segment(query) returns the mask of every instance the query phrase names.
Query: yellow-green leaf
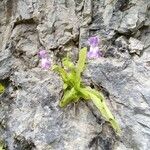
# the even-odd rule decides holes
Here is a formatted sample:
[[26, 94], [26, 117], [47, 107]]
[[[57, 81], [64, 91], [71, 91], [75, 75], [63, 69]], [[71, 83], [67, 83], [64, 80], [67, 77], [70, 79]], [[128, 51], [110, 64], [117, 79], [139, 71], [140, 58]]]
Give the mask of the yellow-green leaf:
[[5, 150], [4, 147], [4, 143], [3, 145], [0, 141], [0, 150]]
[[91, 99], [96, 107], [98, 108], [101, 113], [101, 114], [106, 120], [106, 121], [110, 122], [110, 123], [118, 135], [119, 133], [120, 135], [121, 130], [117, 121], [114, 117], [111, 112], [108, 108], [105, 102], [104, 98], [102, 94], [98, 93], [98, 91], [91, 89], [88, 87], [89, 88], [85, 88], [80, 91], [82, 91], [85, 93], [81, 93], [85, 95], [85, 97], [83, 98], [90, 99]]
[[0, 94], [4, 92], [5, 90], [4, 86], [0, 83]]
[[66, 82], [68, 78], [67, 79], [67, 74], [65, 70], [61, 67], [57, 65], [54, 65], [52, 69], [53, 70], [58, 73], [59, 73], [59, 74], [64, 82]]
[[71, 89], [67, 91], [66, 90], [62, 99], [59, 104], [60, 107], [65, 107], [66, 106], [71, 102], [77, 99], [78, 97], [75, 89], [73, 88]]
[[87, 50], [87, 48], [85, 47], [81, 49], [79, 53], [79, 59], [76, 66], [78, 74], [79, 73], [80, 74], [84, 69], [85, 64], [86, 60]]
[[81, 49], [79, 53], [79, 57], [76, 67], [76, 87], [79, 88], [80, 86], [81, 78], [81, 74], [84, 69], [85, 65], [87, 52], [87, 48], [85, 47]]
[[71, 69], [75, 68], [74, 64], [70, 61], [68, 57], [67, 57], [63, 59], [62, 62], [63, 66], [67, 69]]

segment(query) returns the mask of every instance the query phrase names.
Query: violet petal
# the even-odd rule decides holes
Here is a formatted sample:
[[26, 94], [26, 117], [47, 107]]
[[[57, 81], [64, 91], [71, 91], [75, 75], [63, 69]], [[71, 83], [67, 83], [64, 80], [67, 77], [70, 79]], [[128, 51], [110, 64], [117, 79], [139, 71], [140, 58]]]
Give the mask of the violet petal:
[[88, 42], [89, 46], [93, 47], [97, 47], [100, 41], [98, 37], [96, 36], [92, 37], [91, 36], [88, 40]]
[[51, 65], [50, 60], [49, 60], [46, 58], [42, 58], [41, 61], [41, 66], [42, 68], [47, 70], [48, 69], [49, 69]]
[[90, 47], [90, 51], [87, 53], [87, 57], [90, 59], [98, 58], [102, 56], [102, 52], [98, 50], [100, 49], [97, 47], [94, 48]]
[[48, 53], [44, 50], [42, 50], [38, 52], [38, 54], [40, 58], [46, 58], [47, 54]]

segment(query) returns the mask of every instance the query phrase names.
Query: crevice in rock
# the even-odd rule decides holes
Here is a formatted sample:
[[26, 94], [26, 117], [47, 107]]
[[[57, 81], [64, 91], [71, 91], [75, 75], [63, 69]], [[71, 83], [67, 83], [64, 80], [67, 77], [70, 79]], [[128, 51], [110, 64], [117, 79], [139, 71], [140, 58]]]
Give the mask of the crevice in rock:
[[1, 106], [5, 105], [8, 107], [5, 108], [4, 106], [4, 110], [7, 109], [8, 109], [8, 108], [12, 103], [13, 102], [12, 99], [11, 94], [12, 94], [14, 89], [13, 89], [11, 80], [9, 79], [11, 78], [5, 78], [7, 79], [0, 80], [0, 84], [1, 82], [2, 84], [5, 88], [4, 94], [3, 92], [0, 96], [1, 102], [0, 100], [0, 105], [3, 105]]
[[129, 2], [129, 0], [117, 0], [116, 4], [115, 2], [114, 12], [118, 12], [120, 9], [120, 11], [124, 11], [128, 8]]
[[[2, 83], [2, 85], [3, 85], [5, 89], [4, 93], [0, 94], [0, 99], [1, 97], [0, 105], [2, 103], [6, 103], [10, 104], [9, 100], [6, 99], [7, 96], [9, 99], [9, 94], [10, 94], [9, 90], [9, 86], [11, 82], [9, 77], [6, 78], [2, 80], [1, 78], [0, 83]], [[7, 101], [6, 102], [6, 100], [7, 100]]]
[[[94, 107], [93, 104], [86, 103], [87, 106], [93, 115], [96, 119], [96, 121], [102, 128], [101, 132], [99, 133], [93, 138], [91, 140], [89, 143], [88, 147], [91, 148], [95, 147], [93, 148], [96, 150], [100, 149], [99, 148], [99, 147], [103, 150], [112, 150], [115, 144], [115, 142], [119, 140], [117, 136], [115, 135], [114, 131], [110, 125], [109, 122], [106, 121], [102, 118], [101, 117], [99, 111], [98, 113], [92, 108]], [[107, 99], [111, 99], [109, 97], [109, 91], [103, 87], [94, 83], [95, 82], [91, 82], [90, 87], [92, 88], [96, 88], [99, 92], [99, 90], [104, 94]], [[108, 132], [110, 133], [107, 133]]]
[[94, 106], [92, 104], [92, 106], [88, 103], [86, 103], [86, 105], [89, 109], [93, 115], [96, 119], [96, 121], [101, 127], [103, 123], [104, 125], [105, 121], [106, 120], [102, 119], [102, 118], [99, 113], [98, 115], [93, 109]]
[[105, 97], [109, 98], [110, 93], [109, 92], [107, 89], [100, 85], [96, 83], [92, 80], [91, 79], [90, 87], [93, 88], [97, 89], [97, 90], [102, 92], [103, 93]]
[[26, 140], [25, 138], [21, 136], [18, 136], [14, 139], [15, 147], [14, 146], [15, 150], [33, 150], [31, 149], [35, 148], [35, 144], [31, 141], [30, 140]]
[[148, 128], [146, 129], [150, 130], [150, 127], [145, 124], [140, 122], [141, 121], [137, 121], [139, 124], [145, 128]]
[[33, 25], [31, 24], [37, 25], [37, 22], [32, 18], [28, 18], [30, 19], [20, 19], [19, 21], [19, 19], [15, 21], [13, 29], [18, 25], [23, 24], [27, 24], [31, 25], [29, 24]]
[[136, 115], [140, 114], [145, 116], [150, 117], [150, 114], [146, 112], [149, 111], [150, 111], [150, 109], [147, 110], [138, 108], [139, 107], [135, 107], [134, 110], [134, 115]]
[[124, 33], [120, 33], [117, 31], [116, 30], [115, 34], [111, 40], [112, 41], [112, 45], [115, 45], [115, 40], [120, 37], [123, 36], [128, 40], [132, 35], [132, 32], [129, 32], [125, 34]]
[[2, 83], [3, 84], [6, 89], [7, 87], [8, 86], [10, 82], [10, 78], [8, 77], [4, 79], [0, 79], [0, 83]]
[[[102, 132], [98, 133], [97, 136], [93, 137], [89, 143], [88, 147], [90, 148], [88, 149], [93, 148], [95, 149], [93, 150], [98, 150], [99, 148], [99, 147], [103, 150], [113, 150], [115, 143], [118, 137], [114, 136], [113, 137], [111, 136], [115, 133], [111, 132], [113, 133], [107, 133], [107, 136], [106, 133], [105, 134], [103, 130]], [[111, 135], [108, 135], [109, 134]]]

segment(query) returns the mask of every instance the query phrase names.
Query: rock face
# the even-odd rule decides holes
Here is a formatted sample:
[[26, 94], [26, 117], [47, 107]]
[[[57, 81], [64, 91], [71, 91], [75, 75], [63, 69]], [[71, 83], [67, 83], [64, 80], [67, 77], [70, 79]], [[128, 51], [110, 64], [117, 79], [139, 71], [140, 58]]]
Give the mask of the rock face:
[[[96, 150], [150, 150], [150, 43], [150, 4], [148, 0], [56, 0], [47, 0], [43, 1], [33, 0], [0, 0], [0, 82], [4, 84], [6, 88], [6, 92], [0, 95], [0, 141], [4, 142], [7, 150]], [[58, 62], [68, 51], [75, 61], [76, 60], [78, 49], [86, 45], [86, 40], [93, 35], [97, 35], [101, 37], [101, 48], [103, 52], [103, 57], [97, 60], [88, 61], [88, 65], [83, 77], [86, 84], [93, 86], [104, 93], [107, 103], [119, 122], [122, 132], [120, 137], [116, 137], [109, 124], [102, 119], [100, 114], [96, 108], [89, 102], [80, 102], [76, 104], [72, 104], [63, 109], [58, 107], [58, 103], [61, 98], [62, 92], [62, 84], [60, 78], [51, 71], [45, 71], [40, 68], [37, 52], [41, 49], [45, 49], [54, 62]]]

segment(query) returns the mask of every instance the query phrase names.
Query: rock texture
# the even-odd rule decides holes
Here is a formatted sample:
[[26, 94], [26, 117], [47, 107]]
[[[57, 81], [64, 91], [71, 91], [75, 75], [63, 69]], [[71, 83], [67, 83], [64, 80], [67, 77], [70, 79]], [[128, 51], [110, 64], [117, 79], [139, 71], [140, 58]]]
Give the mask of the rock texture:
[[[6, 88], [6, 92], [0, 95], [0, 141], [4, 142], [7, 150], [106, 150], [150, 150], [150, 4], [149, 0], [50, 0], [41, 1], [35, 0], [0, 0], [0, 82], [4, 84]], [[101, 37], [101, 48], [103, 52], [103, 57], [97, 60], [88, 61], [87, 68], [83, 77], [85, 83], [102, 91], [106, 98], [108, 105], [118, 120], [122, 129], [122, 133], [120, 137], [116, 137], [109, 124], [102, 119], [100, 114], [94, 106], [89, 102], [80, 102], [76, 104], [72, 104], [64, 109], [59, 108], [58, 103], [62, 94], [62, 84], [60, 78], [51, 71], [48, 72], [41, 69], [39, 63], [39, 59], [36, 53], [41, 49], [46, 49], [53, 62], [58, 62], [68, 51], [75, 61], [76, 60], [79, 48], [85, 46], [88, 36], [97, 35]]]

